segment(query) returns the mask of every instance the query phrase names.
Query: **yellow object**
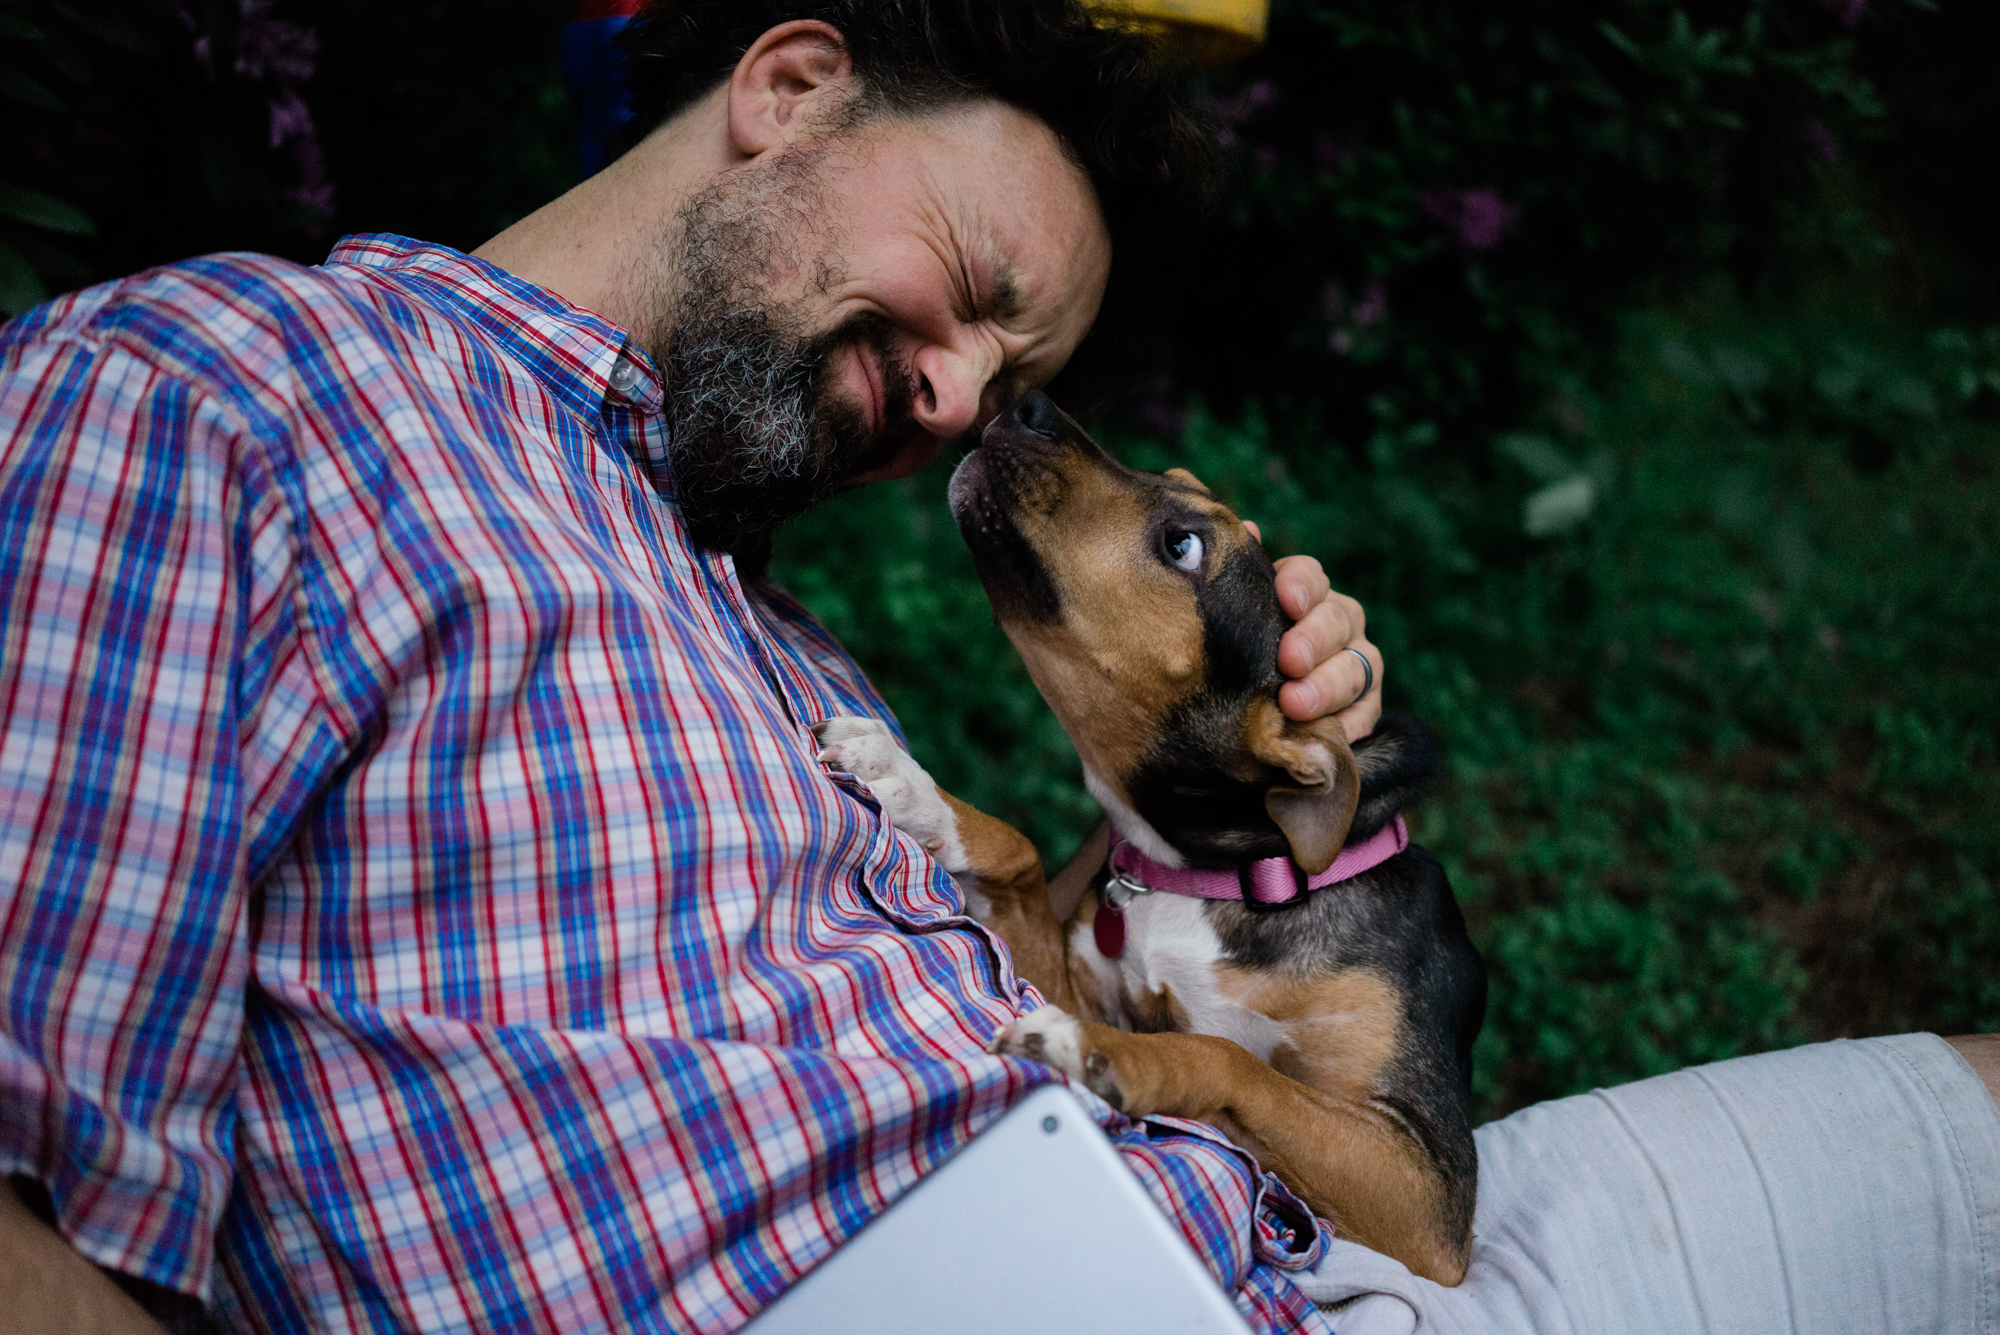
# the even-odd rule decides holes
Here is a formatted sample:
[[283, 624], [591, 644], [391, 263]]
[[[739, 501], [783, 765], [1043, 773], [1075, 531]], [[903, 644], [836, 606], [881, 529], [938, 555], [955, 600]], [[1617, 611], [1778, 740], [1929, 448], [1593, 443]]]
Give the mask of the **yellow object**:
[[1264, 41], [1270, 0], [1088, 0], [1090, 8], [1102, 14], [1158, 30], [1194, 64], [1209, 66], [1227, 64], [1248, 54]]

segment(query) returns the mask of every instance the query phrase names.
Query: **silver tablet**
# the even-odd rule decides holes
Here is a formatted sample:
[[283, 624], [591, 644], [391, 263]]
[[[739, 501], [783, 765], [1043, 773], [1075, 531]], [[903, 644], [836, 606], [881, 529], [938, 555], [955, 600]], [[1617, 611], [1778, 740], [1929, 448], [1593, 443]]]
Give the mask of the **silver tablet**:
[[867, 1226], [751, 1324], [752, 1335], [819, 1335], [848, 1331], [885, 1335], [1121, 1335], [1248, 1335], [1248, 1329], [1200, 1260], [1160, 1211], [1079, 1102], [1061, 1085], [1039, 1088]]

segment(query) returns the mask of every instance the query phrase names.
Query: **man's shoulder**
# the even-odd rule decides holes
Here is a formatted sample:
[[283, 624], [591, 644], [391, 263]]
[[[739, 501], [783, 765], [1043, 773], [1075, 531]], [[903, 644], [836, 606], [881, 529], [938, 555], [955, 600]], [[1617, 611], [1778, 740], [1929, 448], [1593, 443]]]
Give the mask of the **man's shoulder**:
[[415, 380], [414, 362], [423, 358], [422, 326], [451, 316], [382, 268], [333, 260], [319, 267], [258, 253], [229, 251], [161, 266], [64, 296], [0, 328], [0, 374], [32, 370], [38, 348], [44, 362], [76, 357], [133, 361], [224, 406], [254, 433], [284, 435], [299, 410], [346, 400], [363, 384], [383, 387]]
[[219, 371], [216, 359], [236, 360], [261, 348], [302, 341], [325, 342], [339, 338], [347, 327], [378, 317], [386, 292], [361, 269], [311, 266], [264, 254], [229, 251], [164, 265], [69, 294], [23, 315], [0, 331], [0, 353], [29, 342], [63, 340], [113, 344], [164, 363], [186, 362], [189, 372]]

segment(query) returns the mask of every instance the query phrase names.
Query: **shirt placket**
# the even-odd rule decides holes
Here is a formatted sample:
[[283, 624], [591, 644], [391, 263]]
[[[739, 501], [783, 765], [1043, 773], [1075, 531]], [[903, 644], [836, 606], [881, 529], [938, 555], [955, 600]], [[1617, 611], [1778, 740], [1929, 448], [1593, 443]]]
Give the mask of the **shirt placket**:
[[[841, 792], [841, 800], [858, 802], [880, 821], [879, 804], [862, 781], [849, 774], [825, 771], [817, 765], [818, 741], [808, 730], [831, 713], [825, 696], [811, 689], [805, 673], [776, 641], [741, 583], [733, 557], [723, 551], [683, 545], [685, 566], [699, 582], [700, 596], [732, 650], [752, 663], [789, 725], [790, 744], [799, 747], [823, 779]], [[646, 435], [660, 429], [658, 394], [649, 375], [622, 354], [606, 376], [612, 397], [607, 401], [602, 425], [613, 447], [622, 450], [633, 463], [653, 457], [654, 446]], [[917, 875], [888, 875], [870, 889], [884, 914], [907, 930], [932, 930], [943, 919], [961, 916]], [[677, 524], [663, 517], [662, 541], [675, 544]], [[642, 478], [644, 493], [657, 498], [662, 493]]]

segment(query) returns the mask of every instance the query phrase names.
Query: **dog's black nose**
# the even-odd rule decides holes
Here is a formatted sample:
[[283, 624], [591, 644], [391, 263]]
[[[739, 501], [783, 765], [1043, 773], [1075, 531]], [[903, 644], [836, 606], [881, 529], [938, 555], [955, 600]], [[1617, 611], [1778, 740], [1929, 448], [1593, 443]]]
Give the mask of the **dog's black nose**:
[[1037, 390], [1026, 393], [1016, 405], [1013, 415], [1027, 429], [1050, 440], [1056, 439], [1061, 431], [1061, 412], [1044, 392]]

